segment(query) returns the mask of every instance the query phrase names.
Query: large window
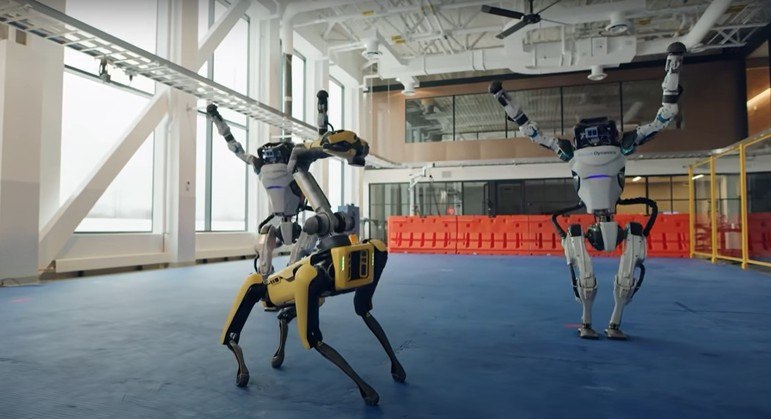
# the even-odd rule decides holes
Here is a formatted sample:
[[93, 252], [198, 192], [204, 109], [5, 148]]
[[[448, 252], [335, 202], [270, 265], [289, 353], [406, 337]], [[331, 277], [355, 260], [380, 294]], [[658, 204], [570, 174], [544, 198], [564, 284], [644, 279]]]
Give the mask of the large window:
[[[129, 2], [97, 2], [90, 0], [67, 0], [65, 12], [70, 16], [109, 34], [113, 35], [151, 53], [156, 53], [157, 13], [157, 0], [137, 0]], [[64, 48], [65, 65], [80, 70], [96, 75], [99, 71], [99, 60], [86, 54], [69, 48]], [[153, 94], [155, 86], [153, 81], [140, 76], [130, 77], [120, 70], [109, 68], [111, 82], [128, 86]]]
[[[68, 200], [89, 177], [131, 125], [147, 103], [154, 88], [154, 83], [141, 77], [130, 78], [119, 70], [108, 69], [112, 83], [106, 84], [99, 79], [99, 60], [80, 52], [65, 48], [65, 72], [63, 78], [61, 156], [60, 173], [60, 203]], [[148, 232], [152, 230], [153, 184], [153, 135], [150, 135], [109, 186], [77, 228], [75, 232]], [[150, 52], [155, 52], [157, 8], [156, 0], [144, 0], [128, 3], [103, 4], [85, 0], [69, 0], [66, 6], [66, 13], [101, 30], [126, 40]], [[130, 22], [143, 21], [141, 27]]]
[[[206, 119], [205, 114], [199, 114], [197, 123], [196, 154], [196, 231], [244, 231], [246, 227], [247, 207], [246, 203], [247, 185], [247, 176], [252, 173], [248, 166], [230, 152], [224, 140]], [[248, 41], [249, 21], [242, 17], [235, 25], [215, 51], [200, 73], [242, 94], [248, 94], [248, 66], [250, 50]], [[218, 0], [199, 0], [199, 37], [204, 35], [212, 23], [227, 10]], [[220, 107], [219, 111], [230, 127], [235, 138], [247, 149], [249, 139], [246, 116], [242, 114]]]
[[[509, 91], [510, 96], [539, 127], [545, 134], [571, 138], [573, 126], [581, 119], [605, 116], [615, 121], [620, 131], [630, 130], [641, 124], [649, 122], [654, 118], [661, 102], [660, 80], [644, 80], [618, 83], [598, 83], [587, 85]], [[509, 138], [521, 136], [515, 123], [508, 121], [499, 103], [488, 93], [410, 99], [406, 100], [405, 129], [405, 139], [406, 143], [449, 141], [462, 141]], [[678, 117], [667, 129], [682, 128], [682, 118]]]
[[300, 55], [295, 51], [292, 56], [292, 105], [291, 116], [302, 121], [306, 121], [305, 109], [306, 109], [306, 59]]
[[[299, 120], [311, 123], [315, 126], [316, 122], [313, 115], [306, 115], [307, 94], [306, 89], [306, 59], [296, 51], [293, 51], [292, 58], [291, 79], [292, 77], [292, 95], [291, 116]], [[281, 79], [282, 96], [286, 96], [285, 70], [282, 68]], [[290, 137], [294, 143], [302, 143], [303, 139], [295, 134]], [[282, 59], [282, 66], [285, 64]]]
[[385, 240], [387, 236], [386, 231], [388, 217], [395, 215], [409, 215], [408, 183], [392, 183], [390, 184], [370, 184], [369, 191], [369, 218], [364, 221], [362, 228], [363, 237]]

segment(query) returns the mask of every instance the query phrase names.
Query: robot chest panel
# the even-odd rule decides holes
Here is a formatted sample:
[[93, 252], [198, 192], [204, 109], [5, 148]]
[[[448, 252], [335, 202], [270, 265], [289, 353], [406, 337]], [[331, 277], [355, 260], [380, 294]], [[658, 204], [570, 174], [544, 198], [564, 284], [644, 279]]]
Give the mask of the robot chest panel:
[[296, 213], [300, 202], [300, 198], [295, 192], [291, 186], [294, 179], [292, 175], [287, 169], [287, 165], [282, 163], [264, 165], [260, 174], [260, 181], [265, 189], [269, 197], [271, 205], [271, 212], [275, 214], [292, 215]]
[[571, 163], [571, 168], [579, 197], [586, 206], [589, 213], [602, 212], [614, 212], [616, 203], [620, 196], [623, 189], [623, 182], [625, 166], [625, 159], [618, 147], [610, 146], [602, 146], [577, 150]]

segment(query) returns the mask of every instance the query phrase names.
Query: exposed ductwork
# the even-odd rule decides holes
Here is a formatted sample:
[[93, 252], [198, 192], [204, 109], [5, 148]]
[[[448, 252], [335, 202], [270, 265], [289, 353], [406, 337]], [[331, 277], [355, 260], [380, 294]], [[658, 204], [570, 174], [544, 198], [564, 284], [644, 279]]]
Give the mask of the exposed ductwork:
[[[396, 78], [410, 76], [421, 76], [454, 72], [505, 69], [522, 74], [543, 74], [589, 70], [593, 68], [611, 68], [632, 61], [636, 56], [664, 53], [671, 42], [681, 41], [690, 49], [698, 45], [729, 7], [731, 0], [714, 0], [685, 36], [651, 41], [639, 42], [634, 35], [602, 36], [614, 34], [610, 32], [587, 38], [571, 38], [564, 25], [543, 21], [519, 31], [505, 39], [503, 48], [467, 51], [455, 54], [422, 56], [408, 60], [402, 65], [389, 59], [380, 59], [379, 72], [382, 78]], [[626, 22], [626, 16], [634, 16], [646, 12], [646, 0], [626, 0], [613, 3], [613, 13], [608, 12], [607, 4], [566, 8], [554, 8], [549, 17], [553, 20], [570, 24], [598, 22], [617, 22]], [[560, 40], [548, 42], [528, 42], [529, 31], [561, 26]]]
[[282, 54], [284, 62], [284, 99], [283, 112], [290, 115], [292, 111], [292, 56], [294, 48], [293, 42], [295, 19], [299, 14], [348, 4], [348, 1], [338, 0], [302, 0], [279, 4], [284, 7], [281, 13], [281, 19], [280, 36], [282, 43]]
[[667, 47], [670, 43], [678, 41], [683, 43], [689, 51], [690, 51], [701, 42], [718, 20], [725, 12], [731, 4], [731, 0], [713, 0], [699, 19], [685, 36], [680, 37], [676, 39], [664, 39], [648, 42], [641, 44], [639, 54], [642, 55], [647, 55], [664, 53]]

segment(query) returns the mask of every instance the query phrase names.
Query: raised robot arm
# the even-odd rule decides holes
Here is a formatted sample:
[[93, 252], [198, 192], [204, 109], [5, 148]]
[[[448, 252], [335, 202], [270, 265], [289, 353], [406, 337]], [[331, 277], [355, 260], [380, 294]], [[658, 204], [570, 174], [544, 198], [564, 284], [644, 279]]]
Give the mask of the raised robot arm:
[[573, 148], [569, 141], [544, 135], [534, 122], [529, 119], [518, 104], [514, 102], [508, 93], [504, 90], [500, 81], [494, 80], [489, 87], [489, 92], [494, 96], [504, 109], [508, 120], [515, 122], [519, 127], [519, 131], [526, 136], [532, 141], [555, 152], [561, 160], [568, 161], [572, 159], [573, 155]]
[[246, 153], [242, 146], [234, 137], [231, 132], [229, 127], [220, 114], [216, 105], [212, 103], [206, 107], [207, 118], [211, 120], [216, 127], [220, 135], [223, 136], [227, 143], [228, 147], [236, 156], [249, 165], [253, 166], [255, 173], [259, 174], [263, 164], [262, 159], [251, 154]]
[[662, 84], [663, 96], [661, 105], [654, 120], [647, 124], [639, 126], [633, 131], [625, 132], [622, 137], [621, 144], [621, 150], [624, 155], [628, 155], [633, 153], [637, 147], [647, 142], [660, 131], [667, 127], [672, 120], [678, 113], [678, 107], [677, 102], [682, 92], [682, 88], [679, 84], [679, 77], [684, 55], [686, 51], [686, 46], [678, 41], [669, 45], [667, 49], [668, 54], [665, 67], [666, 71], [666, 75]]
[[318, 131], [321, 136], [318, 140], [306, 143], [302, 146], [295, 147], [289, 165], [293, 169], [294, 177], [316, 214], [308, 219], [303, 227], [303, 233], [323, 237], [350, 231], [355, 223], [346, 214], [339, 212], [333, 212], [326, 196], [313, 177], [308, 171], [311, 164], [316, 160], [329, 157], [338, 157], [355, 166], [363, 166], [369, 151], [368, 143], [357, 136], [355, 132], [344, 130], [328, 131], [327, 103], [328, 95], [326, 91], [322, 90], [317, 93], [318, 113]]

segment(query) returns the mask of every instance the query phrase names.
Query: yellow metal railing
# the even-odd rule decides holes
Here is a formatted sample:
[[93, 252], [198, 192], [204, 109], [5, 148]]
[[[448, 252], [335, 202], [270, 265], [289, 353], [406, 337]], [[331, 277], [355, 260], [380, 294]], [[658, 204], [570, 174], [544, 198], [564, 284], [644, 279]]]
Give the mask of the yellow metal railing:
[[771, 212], [748, 212], [750, 205], [748, 194], [762, 195], [768, 191], [749, 190], [748, 176], [766, 175], [771, 182], [771, 129], [739, 142], [689, 166], [690, 256], [708, 258], [714, 263], [721, 259], [741, 263], [743, 270], [750, 264], [771, 267]]

